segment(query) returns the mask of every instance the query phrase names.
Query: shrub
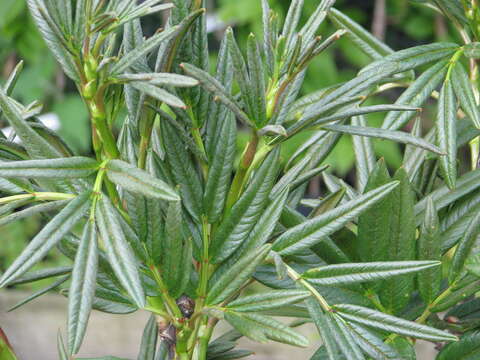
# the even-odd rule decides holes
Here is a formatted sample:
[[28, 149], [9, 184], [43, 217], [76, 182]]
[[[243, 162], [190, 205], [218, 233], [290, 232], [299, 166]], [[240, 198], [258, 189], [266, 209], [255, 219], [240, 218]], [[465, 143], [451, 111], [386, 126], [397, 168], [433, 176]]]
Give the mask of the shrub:
[[[459, 359], [480, 348], [477, 331], [480, 305], [474, 294], [480, 290], [479, 258], [476, 241], [480, 231], [478, 153], [480, 117], [476, 59], [480, 50], [477, 3], [438, 0], [429, 5], [448, 17], [457, 28], [465, 44], [439, 42], [394, 52], [342, 13], [332, 8], [333, 0], [323, 0], [303, 27], [299, 23], [303, 0], [293, 0], [283, 25], [263, 0], [263, 41], [250, 34], [243, 52], [229, 28], [224, 34], [215, 71], [210, 70], [205, 11], [201, 0], [177, 0], [165, 5], [156, 0], [137, 2], [126, 0], [28, 0], [29, 8], [44, 39], [66, 74], [76, 85], [90, 115], [94, 158], [76, 156], [65, 142], [36, 119], [42, 108], [38, 103], [24, 105], [10, 97], [21, 68], [20, 64], [0, 90], [0, 109], [16, 135], [0, 139], [1, 225], [39, 213], [49, 220], [0, 278], [1, 287], [56, 277], [56, 281], [21, 304], [57, 287], [68, 297], [68, 339], [66, 348], [59, 336], [60, 358], [71, 359], [80, 349], [91, 310], [120, 314], [141, 310], [152, 313], [143, 335], [139, 359], [235, 359], [250, 355], [251, 351], [234, 349], [241, 335], [263, 343], [269, 340], [305, 347], [309, 342], [293, 328], [308, 320], [315, 324], [324, 343], [311, 359], [394, 359], [415, 357], [413, 347], [417, 338], [445, 345], [438, 359]], [[342, 36], [347, 36], [373, 60], [351, 80], [301, 97], [300, 90], [309, 63]], [[343, 134], [352, 135], [356, 160], [356, 187], [326, 172], [325, 160]], [[371, 137], [405, 143], [403, 165], [391, 174], [382, 159], [376, 160]], [[171, 11], [164, 29], [145, 40], [140, 18], [164, 10]], [[73, 266], [28, 271], [55, 247], [73, 262]], [[430, 97], [439, 99], [434, 127], [423, 137], [419, 110]], [[300, 133], [311, 134], [290, 158], [281, 159], [281, 144]], [[322, 199], [304, 199], [309, 181], [321, 173], [327, 190]], [[458, 171], [457, 148], [470, 143], [473, 171]], [[394, 104], [377, 104], [376, 96], [398, 86], [406, 88]], [[316, 32], [326, 17], [340, 29], [323, 39]], [[365, 114], [386, 112], [382, 128], [368, 127]], [[240, 129], [249, 129], [250, 138], [243, 152], [237, 152], [236, 141]], [[227, 321], [234, 329], [212, 340], [212, 332], [219, 321]], [[298, 318], [290, 327], [275, 319], [282, 316]], [[119, 117], [123, 120], [118, 137], [113, 130]], [[413, 120], [412, 132], [400, 131]]]

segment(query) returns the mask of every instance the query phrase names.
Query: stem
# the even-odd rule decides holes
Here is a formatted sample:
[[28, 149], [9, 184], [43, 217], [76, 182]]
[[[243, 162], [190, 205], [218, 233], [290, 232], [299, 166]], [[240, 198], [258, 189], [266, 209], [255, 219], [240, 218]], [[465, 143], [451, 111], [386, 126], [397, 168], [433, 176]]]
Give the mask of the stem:
[[214, 328], [218, 320], [216, 319], [211, 319], [206, 325], [202, 325], [199, 332], [198, 341], [198, 346], [196, 354], [195, 360], [206, 360], [207, 351], [209, 342], [213, 333]]
[[226, 204], [226, 210], [230, 209], [239, 197], [243, 189], [244, 183], [248, 170], [254, 159], [259, 141], [259, 137], [254, 129], [251, 139], [247, 146], [239, 165], [239, 167], [233, 180]]
[[19, 200], [30, 199], [37, 201], [47, 201], [64, 200], [68, 200], [72, 199], [76, 197], [76, 195], [70, 194], [51, 192], [36, 192], [38, 193], [33, 193], [13, 195], [8, 197], [0, 198], [0, 205], [8, 203]]
[[172, 313], [174, 317], [174, 324], [177, 328], [183, 326], [178, 323], [177, 319], [183, 318], [183, 316], [174, 299], [169, 295], [167, 287], [164, 282], [156, 266], [150, 265], [149, 267], [159, 288], [161, 292], [161, 295], [168, 308]]
[[[200, 150], [205, 156], [206, 158], [206, 152], [204, 144], [200, 133], [200, 129], [195, 127], [196, 128], [192, 128], [192, 135], [194, 140], [196, 144]], [[206, 180], [208, 175], [208, 166], [203, 159], [200, 158], [199, 161], [201, 166], [204, 179]]]
[[450, 295], [454, 286], [455, 286], [455, 282], [452, 284], [441, 294], [431, 303], [429, 304], [422, 314], [416, 321], [416, 322], [421, 324], [425, 322], [427, 318], [431, 315], [431, 310], [444, 299]]
[[294, 269], [289, 266], [285, 264], [287, 268], [287, 274], [290, 278], [296, 282], [298, 282], [304, 286], [317, 300], [322, 308], [325, 312], [331, 312], [331, 308], [323, 296], [307, 281], [302, 278], [301, 277]]

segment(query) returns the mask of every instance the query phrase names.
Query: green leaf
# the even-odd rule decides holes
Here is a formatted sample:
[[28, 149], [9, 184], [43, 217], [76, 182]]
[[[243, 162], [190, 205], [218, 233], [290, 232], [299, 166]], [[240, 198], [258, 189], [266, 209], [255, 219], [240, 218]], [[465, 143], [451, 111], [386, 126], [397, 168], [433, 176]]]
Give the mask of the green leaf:
[[[356, 168], [357, 188], [363, 191], [367, 183], [369, 175], [375, 166], [375, 154], [372, 142], [370, 140], [368, 137], [354, 135], [352, 138], [353, 143], [353, 147], [355, 154], [356, 164]], [[352, 125], [357, 126], [366, 126], [366, 120], [364, 116], [355, 116], [357, 117], [352, 117], [351, 121]]]
[[110, 74], [120, 74], [126, 70], [134, 64], [140, 59], [149, 53], [157, 47], [163, 42], [167, 41], [178, 35], [178, 31], [182, 28], [178, 25], [169, 28], [161, 32], [156, 34], [120, 58], [120, 59], [110, 70]]
[[145, 297], [140, 278], [138, 261], [133, 254], [132, 249], [126, 238], [125, 234], [119, 219], [120, 215], [106, 196], [102, 196], [97, 203], [95, 216], [102, 240], [105, 247], [107, 258], [115, 274], [120, 282], [139, 308], [145, 307]]
[[65, 40], [57, 27], [52, 20], [45, 6], [37, 0], [28, 0], [27, 3], [33, 18], [42, 36], [48, 47], [67, 75], [70, 78], [75, 81], [79, 81], [79, 77], [73, 57], [65, 47]]
[[452, 86], [454, 90], [456, 96], [459, 102], [461, 107], [465, 113], [472, 122], [476, 128], [480, 128], [480, 111], [476, 102], [472, 87], [473, 85], [469, 79], [466, 71], [461, 63], [457, 63], [453, 66], [453, 70], [451, 74]]
[[221, 124], [217, 125], [221, 127], [215, 147], [216, 154], [212, 158], [205, 187], [204, 202], [204, 207], [209, 223], [216, 223], [220, 218], [223, 213], [226, 198], [229, 190], [236, 151], [236, 135], [237, 129], [235, 119], [231, 116], [227, 116]]
[[151, 315], [145, 327], [143, 332], [142, 341], [140, 347], [140, 351], [137, 360], [155, 360], [155, 354], [158, 337], [158, 328], [156, 320], [154, 315]]
[[391, 140], [400, 143], [408, 144], [419, 147], [437, 154], [445, 154], [439, 148], [434, 145], [429, 143], [421, 138], [416, 137], [402, 131], [387, 130], [383, 129], [363, 126], [334, 125], [328, 125], [322, 126], [323, 129], [331, 131], [335, 131], [354, 135], [378, 138]]
[[152, 85], [159, 86], [189, 87], [193, 86], [198, 85], [198, 81], [192, 78], [183, 75], [167, 73], [127, 73], [115, 77], [116, 80], [120, 80], [120, 82], [128, 82], [132, 81], [137, 82], [146, 82]]
[[262, 57], [259, 51], [255, 36], [252, 34], [248, 37], [247, 46], [247, 56], [250, 79], [250, 88], [249, 96], [251, 97], [252, 109], [253, 110], [251, 117], [259, 129], [266, 123], [266, 100], [265, 95], [266, 91], [265, 80], [265, 72], [263, 66]]
[[357, 324], [353, 323], [347, 323], [348, 327], [354, 336], [355, 340], [365, 353], [369, 355], [372, 359], [398, 359], [400, 358], [399, 354], [388, 345], [384, 343], [383, 339], [374, 334], [370, 331], [363, 327]]
[[108, 178], [114, 183], [129, 191], [147, 196], [151, 198], [160, 199], [170, 201], [180, 201], [180, 198], [176, 192], [167, 184], [161, 180], [154, 177], [147, 172], [125, 162], [121, 160], [110, 160], [105, 167]]
[[436, 360], [448, 360], [452, 359], [459, 360], [474, 360], [479, 357], [480, 351], [480, 331], [474, 331], [463, 335], [458, 342], [448, 344], [444, 347], [442, 349], [436, 358]]
[[181, 197], [183, 204], [189, 212], [192, 217], [199, 223], [203, 210], [203, 189], [201, 179], [189, 154], [177, 132], [170, 124], [165, 121], [160, 121], [161, 129], [162, 139], [165, 146], [166, 156], [172, 172], [175, 183], [179, 185]]
[[472, 280], [470, 277], [467, 277], [469, 281], [466, 281], [454, 287], [452, 291], [450, 292], [448, 297], [446, 297], [441, 301], [431, 308], [431, 312], [439, 312], [447, 310], [453, 306], [458, 305], [462, 301], [479, 291], [480, 291], [480, 281], [475, 276]]
[[[432, 198], [428, 197], [425, 215], [421, 228], [417, 246], [417, 258], [420, 260], [441, 260], [441, 250], [440, 235], [439, 220], [435, 206]], [[436, 297], [440, 289], [441, 273], [441, 268], [430, 268], [417, 274], [418, 288], [421, 296], [426, 304], [430, 304]]]
[[305, 299], [311, 295], [310, 292], [301, 290], [274, 290], [265, 292], [248, 296], [243, 296], [229, 303], [227, 308], [238, 312], [248, 312], [263, 311], [278, 308], [287, 305], [296, 303]]
[[276, 178], [279, 166], [279, 149], [277, 146], [266, 158], [254, 175], [252, 179], [243, 193], [226, 215], [215, 234], [210, 247], [210, 252], [213, 263], [218, 263], [224, 260], [232, 254], [247, 238], [250, 232], [260, 218], [266, 206], [270, 191]]
[[282, 255], [288, 255], [293, 254], [310, 247], [341, 228], [347, 223], [352, 220], [388, 194], [398, 185], [398, 182], [391, 182], [367, 193], [361, 196], [325, 213], [313, 219], [307, 221], [288, 230], [275, 240], [272, 249]]
[[62, 336], [60, 330], [57, 333], [57, 349], [59, 357], [60, 360], [69, 360], [69, 357], [66, 350]]
[[464, 235], [460, 240], [453, 257], [452, 262], [450, 269], [449, 279], [450, 283], [454, 282], [460, 275], [462, 270], [464, 269], [465, 262], [471, 253], [480, 232], [480, 213], [477, 213], [472, 217], [464, 231]]
[[68, 341], [70, 354], [76, 354], [79, 350], [84, 337], [93, 302], [95, 292], [98, 261], [98, 249], [96, 224], [92, 221], [88, 221], [85, 227], [76, 256], [74, 267], [72, 273], [72, 280], [69, 291], [68, 318]]
[[328, 265], [311, 269], [302, 274], [302, 278], [308, 279], [312, 284], [339, 286], [338, 285], [355, 283], [367, 281], [373, 281], [388, 278], [413, 272], [416, 272], [440, 265], [440, 261], [392, 261], [388, 262], [377, 262], [355, 263]]
[[[404, 104], [419, 107], [423, 105], [444, 78], [448, 68], [448, 60], [444, 60], [438, 62], [423, 73], [408, 87], [396, 101], [397, 104]], [[386, 117], [381, 127], [385, 129], [397, 130], [403, 127], [415, 114], [408, 112], [389, 112]]]
[[53, 283], [42, 289], [30, 295], [26, 298], [20, 301], [14, 305], [7, 309], [8, 312], [13, 311], [20, 307], [41, 296], [52, 291], [62, 284], [68, 280], [69, 276], [64, 276], [59, 279]]
[[10, 177], [46, 178], [72, 178], [87, 177], [93, 174], [100, 167], [97, 161], [93, 159], [85, 157], [66, 157], [68, 158], [63, 158], [39, 160], [30, 160], [6, 162], [0, 162], [0, 177]]
[[186, 105], [181, 99], [169, 92], [157, 86], [151, 84], [138, 81], [133, 81], [129, 84], [136, 89], [155, 99], [165, 103], [170, 106], [182, 108], [186, 109]]
[[0, 226], [2, 226], [10, 223], [16, 221], [41, 213], [47, 213], [50, 211], [57, 210], [64, 207], [71, 200], [60, 200], [56, 201], [48, 202], [47, 203], [36, 205], [26, 208], [22, 210], [17, 210], [11, 214], [4, 216], [0, 218]]
[[[410, 260], [415, 258], [415, 248], [416, 228], [414, 212], [415, 196], [407, 175], [404, 169], [400, 168], [396, 173], [393, 179], [400, 182], [399, 186], [391, 193], [391, 203], [389, 229], [389, 235], [385, 257], [378, 259], [382, 260], [395, 261]], [[382, 304], [388, 309], [394, 313], [398, 313], [406, 306], [409, 301], [414, 288], [414, 278], [413, 274], [409, 274], [393, 279], [386, 280], [381, 284], [380, 297]]]
[[282, 35], [286, 40], [286, 52], [290, 51], [293, 46], [291, 41], [294, 41], [294, 37], [301, 15], [303, 7], [304, 0], [293, 0], [290, 4], [288, 12], [285, 19], [284, 26], [282, 30]]
[[436, 123], [437, 141], [439, 148], [447, 155], [440, 157], [440, 167], [445, 181], [449, 188], [453, 189], [455, 186], [457, 174], [457, 165], [456, 160], [457, 149], [456, 142], [456, 112], [457, 110], [456, 101], [451, 81], [447, 80], [444, 83], [440, 92], [438, 107], [438, 111]]
[[346, 320], [361, 324], [384, 331], [395, 333], [400, 335], [423, 339], [435, 342], [438, 341], [456, 341], [457, 337], [449, 333], [427, 326], [382, 313], [378, 311], [360, 306], [348, 304], [338, 304], [333, 306], [333, 310], [337, 312], [340, 316]]
[[364, 360], [365, 358], [362, 353], [357, 343], [353, 337], [351, 332], [342, 318], [332, 314], [332, 320], [329, 324], [329, 330], [331, 331], [340, 351], [344, 354], [347, 359], [357, 360]]
[[45, 279], [62, 275], [69, 274], [72, 270], [72, 266], [63, 266], [61, 267], [49, 268], [30, 272], [18, 278], [14, 281], [10, 282], [10, 285], [13, 286], [29, 283]]
[[271, 247], [269, 244], [265, 244], [265, 245], [246, 254], [233, 265], [217, 278], [215, 282], [210, 286], [206, 300], [206, 304], [213, 305], [220, 303], [228, 298], [240, 289], [243, 284], [253, 273], [258, 265], [262, 263], [270, 251]]
[[454, 43], [440, 42], [429, 44], [416, 46], [398, 51], [386, 56], [381, 59], [370, 64], [361, 71], [366, 72], [383, 65], [384, 62], [395, 62], [399, 67], [398, 72], [400, 72], [413, 69], [431, 62], [439, 60], [448, 57], [460, 49], [460, 45]]
[[213, 77], [203, 70], [199, 69], [192, 65], [187, 63], [182, 63], [181, 67], [185, 72], [185, 73], [198, 80], [203, 87], [210, 92], [215, 96], [214, 100], [216, 99], [221, 102], [237, 116], [239, 120], [246, 124], [251, 124], [249, 117], [242, 111], [240, 106], [224, 85], [218, 80]]
[[239, 332], [255, 341], [263, 343], [271, 340], [296, 346], [303, 347], [308, 346], [308, 340], [287, 326], [271, 317], [266, 316], [254, 313], [239, 313], [228, 310], [225, 314], [225, 320], [229, 322]]
[[463, 52], [466, 57], [471, 58], [477, 59], [480, 58], [480, 43], [478, 42], [472, 42], [465, 45], [464, 45], [463, 49], [464, 51]]
[[74, 226], [86, 213], [90, 204], [90, 192], [85, 192], [74, 199], [44, 226], [40, 232], [34, 237], [23, 251], [3, 274], [0, 280], [0, 287], [4, 287], [22, 275], [38, 262], [66, 235], [67, 235]]
[[348, 31], [348, 36], [351, 41], [374, 60], [379, 60], [392, 53], [393, 53], [393, 50], [370, 33], [346, 15], [334, 8], [331, 8], [328, 13], [328, 17], [334, 24], [338, 28], [344, 29]]

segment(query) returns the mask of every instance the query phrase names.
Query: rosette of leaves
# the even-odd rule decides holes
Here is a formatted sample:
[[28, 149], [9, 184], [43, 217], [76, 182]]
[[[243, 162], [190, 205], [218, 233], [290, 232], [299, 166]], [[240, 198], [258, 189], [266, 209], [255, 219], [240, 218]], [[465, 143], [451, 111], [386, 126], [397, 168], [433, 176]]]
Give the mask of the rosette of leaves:
[[[0, 139], [0, 225], [41, 213], [48, 221], [0, 278], [1, 288], [51, 278], [51, 284], [18, 304], [16, 308], [55, 288], [68, 298], [67, 341], [58, 336], [59, 355], [63, 359], [77, 358], [92, 310], [118, 314], [145, 311], [150, 313], [140, 346], [139, 359], [237, 359], [253, 353], [235, 348], [242, 335], [259, 342], [276, 341], [304, 348], [309, 342], [294, 326], [313, 321], [323, 342], [311, 359], [390, 359], [413, 358], [415, 338], [443, 344], [461, 339], [464, 347], [449, 343], [439, 357], [475, 349], [478, 303], [473, 297], [480, 289], [476, 240], [479, 232], [478, 199], [479, 171], [458, 172], [457, 147], [470, 142], [475, 149], [478, 104], [474, 60], [467, 71], [462, 58], [476, 59], [475, 33], [462, 7], [449, 7], [438, 1], [430, 5], [456, 20], [467, 44], [435, 43], [394, 52], [345, 15], [334, 9], [332, 0], [322, 0], [305, 24], [300, 24], [303, 0], [293, 0], [283, 24], [263, 0], [263, 35], [250, 35], [243, 51], [230, 28], [225, 31], [214, 72], [210, 71], [205, 9], [202, 0], [177, 0], [165, 5], [156, 0], [137, 2], [126, 0], [28, 0], [29, 8], [48, 46], [67, 75], [74, 81], [90, 113], [94, 157], [80, 157], [35, 117], [42, 111], [38, 103], [23, 105], [10, 96], [21, 68], [17, 68], [0, 90], [1, 114], [14, 129], [14, 136]], [[352, 79], [304, 96], [299, 95], [309, 63], [345, 35], [372, 57], [372, 62]], [[355, 187], [327, 172], [325, 160], [343, 135], [353, 135], [357, 183]], [[392, 173], [374, 153], [371, 137], [406, 144], [402, 166]], [[409, 133], [400, 129], [418, 113], [428, 97], [438, 97], [438, 115], [434, 128], [424, 137], [419, 118]], [[168, 9], [170, 13], [163, 28], [147, 39], [143, 36], [141, 18]], [[31, 271], [55, 247], [72, 261], [72, 266]], [[371, 97], [395, 87], [407, 87], [395, 104], [369, 105]], [[304, 199], [309, 181], [321, 173], [327, 192], [321, 199]], [[281, 145], [298, 134], [311, 134], [289, 159], [281, 160]], [[368, 127], [366, 115], [376, 112], [386, 113], [382, 128]], [[327, 18], [340, 28], [322, 38], [317, 30]], [[243, 151], [237, 151], [237, 134], [246, 129], [251, 136]], [[227, 321], [234, 329], [211, 339], [219, 321]], [[278, 320], [278, 316], [297, 318], [291, 325]], [[119, 134], [113, 131], [119, 117], [123, 120]], [[298, 211], [300, 204], [309, 209], [305, 214]], [[430, 66], [418, 76], [414, 71]], [[437, 315], [448, 309], [450, 316]]]

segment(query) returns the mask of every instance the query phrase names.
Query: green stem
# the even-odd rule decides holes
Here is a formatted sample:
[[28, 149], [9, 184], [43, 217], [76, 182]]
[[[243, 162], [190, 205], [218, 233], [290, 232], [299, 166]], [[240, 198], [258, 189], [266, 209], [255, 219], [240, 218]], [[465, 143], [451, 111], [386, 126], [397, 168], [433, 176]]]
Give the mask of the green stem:
[[256, 154], [259, 141], [259, 138], [255, 130], [253, 130], [252, 138], [247, 145], [239, 165], [238, 169], [232, 182], [231, 188], [227, 199], [226, 206], [227, 212], [233, 205], [239, 197], [243, 189], [244, 184], [244, 180], [252, 163], [254, 159]]
[[218, 321], [217, 319], [211, 319], [208, 323], [201, 326], [198, 337], [198, 344], [195, 360], [206, 360], [208, 345], [210, 341], [215, 326]]
[[456, 283], [454, 282], [442, 293], [431, 303], [429, 304], [421, 315], [416, 321], [418, 323], [423, 324], [431, 314], [431, 310], [443, 300], [448, 297], [451, 293]]
[[177, 328], [183, 326], [178, 323], [177, 319], [181, 319], [183, 316], [174, 299], [169, 295], [167, 287], [162, 278], [156, 266], [150, 265], [150, 269], [159, 288], [161, 292], [161, 295], [168, 308], [172, 313], [174, 317], [174, 324]]
[[322, 308], [325, 312], [330, 312], [331, 308], [325, 299], [309, 282], [302, 278], [301, 277], [294, 269], [287, 265], [286, 264], [287, 270], [287, 274], [290, 278], [296, 282], [298, 282], [304, 286], [317, 300]]
[[33, 193], [13, 195], [8, 197], [0, 198], [0, 205], [8, 203], [19, 200], [31, 199], [37, 201], [46, 201], [67, 200], [72, 199], [76, 197], [76, 195], [70, 194], [51, 192], [36, 192], [38, 193]]
[[[192, 135], [195, 142], [198, 147], [205, 157], [206, 157], [206, 152], [204, 144], [200, 133], [200, 129], [198, 128], [192, 128]], [[206, 180], [208, 175], [208, 166], [203, 159], [199, 159], [200, 165], [201, 166], [204, 179]]]

